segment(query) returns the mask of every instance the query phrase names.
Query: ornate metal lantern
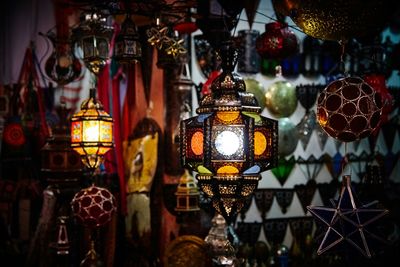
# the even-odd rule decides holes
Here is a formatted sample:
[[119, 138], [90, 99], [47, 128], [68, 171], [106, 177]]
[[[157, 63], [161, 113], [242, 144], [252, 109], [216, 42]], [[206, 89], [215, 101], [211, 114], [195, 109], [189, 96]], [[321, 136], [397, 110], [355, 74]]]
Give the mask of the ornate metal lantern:
[[103, 160], [104, 154], [113, 147], [113, 119], [108, 113], [104, 111], [102, 104], [96, 99], [96, 91], [92, 88], [90, 91], [90, 97], [82, 103], [81, 110], [73, 115], [71, 119], [71, 147], [79, 153], [83, 162], [90, 170], [94, 170], [99, 167]]
[[82, 50], [82, 54], [81, 56], [87, 68], [92, 72], [97, 75], [100, 71], [106, 64], [109, 57], [109, 45], [111, 37], [112, 37], [113, 29], [112, 27], [106, 25], [106, 19], [103, 14], [93, 12], [84, 15], [84, 20], [78, 27], [73, 30], [73, 38], [77, 44]]
[[141, 59], [142, 53], [141, 44], [139, 39], [139, 35], [137, 32], [136, 26], [133, 21], [129, 14], [128, 14], [121, 26], [121, 30], [115, 39], [114, 54], [115, 60], [119, 63], [124, 64], [135, 63]]
[[277, 162], [278, 122], [260, 115], [261, 111], [253, 94], [246, 92], [244, 80], [237, 74], [233, 72], [237, 59], [237, 52], [229, 42], [221, 47], [219, 54], [222, 60], [223, 71], [213, 82], [211, 86], [212, 93], [203, 98], [197, 111], [199, 115], [185, 120], [181, 123], [181, 158], [183, 166], [197, 172], [196, 178], [198, 179], [200, 189], [213, 200], [213, 207], [229, 222], [243, 206], [246, 199], [257, 187], [261, 172], [274, 167]]
[[179, 212], [183, 212], [198, 211], [199, 209], [199, 197], [200, 193], [194, 179], [187, 170], [181, 177], [176, 192], [175, 192], [177, 203], [175, 210]]
[[41, 148], [42, 164], [41, 173], [49, 184], [64, 187], [68, 185], [72, 186], [77, 184], [83, 173], [83, 166], [78, 153], [71, 148], [70, 143], [71, 138], [70, 135], [70, 128], [67, 120], [68, 110], [62, 105], [59, 111], [60, 122], [53, 130], [52, 136], [48, 138], [46, 144]]

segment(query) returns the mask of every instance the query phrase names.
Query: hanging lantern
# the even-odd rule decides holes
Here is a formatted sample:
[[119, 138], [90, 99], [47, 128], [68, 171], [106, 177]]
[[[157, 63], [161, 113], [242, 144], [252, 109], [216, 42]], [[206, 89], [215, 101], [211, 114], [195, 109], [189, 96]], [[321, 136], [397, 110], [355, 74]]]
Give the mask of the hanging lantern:
[[89, 14], [85, 14], [84, 20], [78, 27], [73, 30], [73, 38], [80, 49], [82, 49], [82, 54], [81, 56], [87, 68], [92, 72], [97, 75], [103, 68], [106, 64], [109, 57], [109, 46], [113, 31], [112, 27], [106, 25], [106, 19], [103, 14], [93, 12]]
[[113, 147], [113, 121], [110, 115], [104, 111], [102, 104], [96, 99], [96, 91], [92, 88], [90, 91], [90, 97], [82, 103], [81, 110], [73, 115], [71, 119], [71, 147], [80, 155], [83, 162], [90, 170], [93, 170], [100, 166], [103, 160], [105, 153]]
[[138, 32], [137, 31], [136, 26], [133, 21], [130, 15], [127, 15], [126, 20], [122, 23], [121, 30], [115, 38], [114, 55], [115, 59], [118, 63], [123, 64], [136, 63], [141, 59], [142, 53], [141, 45]]
[[329, 84], [321, 93], [318, 98], [317, 113], [317, 120], [325, 132], [330, 136], [344, 142], [352, 142], [367, 137], [378, 127], [381, 116], [382, 108], [382, 99], [380, 94], [376, 92], [373, 88], [360, 78], [350, 77], [346, 77], [335, 81]]
[[288, 25], [278, 22], [273, 22], [265, 25], [265, 32], [258, 37], [256, 41], [256, 49], [259, 54], [262, 58], [269, 59], [280, 59], [287, 58], [297, 53], [299, 48], [299, 44], [297, 36], [288, 27]]
[[44, 70], [46, 74], [52, 81], [56, 82], [59, 86], [65, 85], [78, 79], [82, 74], [82, 66], [80, 61], [74, 54], [71, 47], [71, 41], [56, 37], [54, 33], [50, 32], [48, 34], [40, 34], [48, 39], [51, 43], [53, 47], [53, 50], [51, 54], [47, 59], [44, 66]]
[[269, 112], [274, 116], [278, 118], [286, 117], [290, 117], [295, 111], [297, 107], [296, 87], [289, 82], [284, 80], [278, 80], [270, 85], [265, 92], [265, 96], [266, 106]]
[[67, 122], [68, 111], [63, 104], [58, 112], [59, 113], [60, 123], [52, 130], [53, 134], [48, 138], [46, 144], [41, 148], [42, 164], [41, 172], [44, 179], [51, 185], [63, 186], [70, 185], [74, 185], [81, 179], [83, 172], [83, 166], [78, 153], [71, 148], [71, 140], [69, 123]]
[[200, 189], [212, 198], [214, 207], [228, 222], [241, 209], [247, 198], [257, 186], [260, 177], [260, 173], [275, 166], [277, 159], [277, 121], [260, 116], [261, 111], [253, 94], [246, 92], [244, 80], [237, 74], [233, 72], [237, 58], [237, 52], [229, 43], [221, 47], [219, 54], [222, 60], [223, 71], [213, 82], [211, 86], [211, 93], [203, 98], [197, 111], [199, 115], [185, 120], [181, 123], [181, 159], [184, 166], [199, 173], [196, 175]]
[[199, 197], [200, 193], [194, 180], [187, 170], [181, 177], [175, 195], [176, 195], [177, 205], [175, 210], [179, 212], [183, 212], [198, 211], [199, 209]]
[[178, 74], [176, 78], [172, 83], [176, 92], [179, 92], [184, 94], [187, 93], [191, 91], [194, 84], [192, 80], [190, 75], [189, 66], [187, 62], [185, 62], [181, 64]]

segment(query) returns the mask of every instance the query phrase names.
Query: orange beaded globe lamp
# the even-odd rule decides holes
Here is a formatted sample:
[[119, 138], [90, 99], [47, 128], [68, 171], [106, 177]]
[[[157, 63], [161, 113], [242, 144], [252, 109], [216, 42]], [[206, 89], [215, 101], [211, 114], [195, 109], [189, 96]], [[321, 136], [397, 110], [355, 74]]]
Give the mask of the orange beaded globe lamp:
[[213, 82], [211, 86], [211, 94], [205, 96], [201, 101], [197, 111], [199, 115], [188, 119], [181, 122], [181, 159], [184, 166], [198, 173], [196, 177], [201, 190], [212, 199], [214, 208], [230, 223], [243, 206], [246, 200], [257, 187], [261, 172], [274, 167], [277, 162], [278, 125], [277, 121], [261, 116], [261, 110], [253, 94], [246, 92], [244, 80], [237, 74], [233, 72], [237, 59], [237, 50], [233, 48], [232, 43], [225, 43], [219, 50], [218, 55], [221, 59], [223, 71]]

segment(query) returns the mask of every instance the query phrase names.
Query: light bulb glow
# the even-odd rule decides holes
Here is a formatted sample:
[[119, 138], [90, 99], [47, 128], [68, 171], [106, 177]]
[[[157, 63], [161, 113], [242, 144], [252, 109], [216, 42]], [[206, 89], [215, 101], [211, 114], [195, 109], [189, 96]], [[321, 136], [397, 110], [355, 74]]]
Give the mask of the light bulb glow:
[[215, 140], [215, 147], [218, 152], [226, 156], [228, 156], [232, 155], [239, 149], [240, 143], [239, 137], [233, 132], [229, 131], [224, 131], [217, 135], [217, 136]]
[[100, 131], [99, 128], [99, 121], [84, 121], [83, 134], [83, 141], [88, 142], [98, 142], [99, 140]]

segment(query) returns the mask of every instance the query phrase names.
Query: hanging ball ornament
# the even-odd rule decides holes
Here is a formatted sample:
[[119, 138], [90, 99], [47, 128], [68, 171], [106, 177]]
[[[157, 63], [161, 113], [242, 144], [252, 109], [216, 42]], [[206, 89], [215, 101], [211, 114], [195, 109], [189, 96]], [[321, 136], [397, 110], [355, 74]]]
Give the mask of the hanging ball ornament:
[[266, 91], [265, 96], [266, 102], [266, 106], [270, 113], [277, 118], [288, 117], [293, 114], [297, 107], [296, 87], [290, 83], [286, 81], [275, 81]]
[[281, 156], [287, 156], [293, 153], [295, 150], [297, 146], [298, 140], [298, 132], [295, 124], [291, 122], [292, 121], [288, 118], [282, 118], [278, 120], [278, 154]]
[[75, 195], [71, 202], [72, 210], [77, 221], [81, 224], [87, 227], [99, 227], [104, 225], [111, 221], [112, 217], [116, 210], [116, 202], [115, 198], [112, 193], [105, 188], [103, 188], [92, 185], [92, 186], [83, 189], [77, 193]]
[[380, 94], [376, 92], [373, 88], [360, 78], [350, 77], [346, 77], [335, 81], [329, 84], [319, 95], [317, 107], [317, 120], [325, 132], [330, 136], [344, 142], [352, 142], [367, 137], [375, 130], [379, 123], [381, 117], [382, 107], [382, 100]]
[[273, 22], [265, 25], [265, 32], [258, 37], [256, 41], [256, 50], [261, 57], [267, 59], [283, 59], [291, 56], [297, 53], [299, 49], [299, 42], [297, 37], [294, 32], [289, 29], [287, 24], [282, 23], [278, 22]]
[[247, 92], [253, 93], [253, 94], [262, 110], [265, 108], [265, 95], [264, 88], [261, 82], [260, 82], [253, 78], [246, 78], [244, 80]]

